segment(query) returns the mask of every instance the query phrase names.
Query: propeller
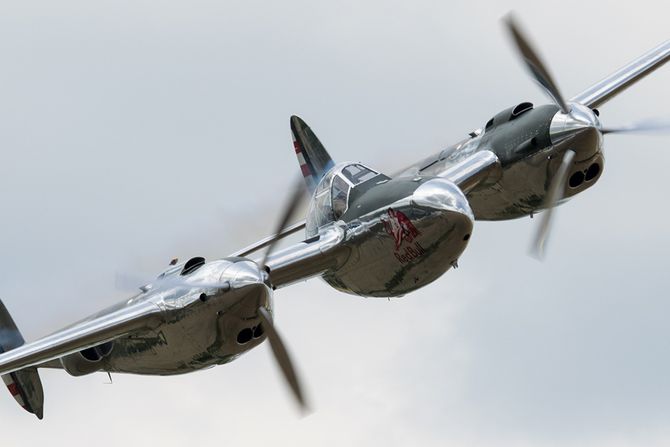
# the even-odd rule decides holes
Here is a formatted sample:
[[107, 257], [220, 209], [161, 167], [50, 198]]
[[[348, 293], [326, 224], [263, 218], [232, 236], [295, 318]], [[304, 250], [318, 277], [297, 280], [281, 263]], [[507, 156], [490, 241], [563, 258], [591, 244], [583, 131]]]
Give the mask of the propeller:
[[[294, 185], [289, 199], [287, 202], [278, 224], [273, 232], [271, 237], [267, 238], [270, 242], [265, 245], [266, 249], [262, 259], [259, 265], [264, 271], [268, 257], [272, 252], [281, 238], [279, 235], [283, 233], [289, 227], [288, 222], [292, 220], [298, 209], [306, 190], [304, 181], [300, 178]], [[136, 291], [138, 288], [143, 289], [143, 285], [151, 283], [151, 281], [132, 273], [125, 271], [117, 271], [115, 274], [114, 284], [116, 290], [126, 292]], [[200, 285], [204, 287], [215, 288], [216, 284], [203, 283], [197, 284], [182, 277], [172, 277], [168, 280], [163, 280], [163, 284], [175, 285], [196, 286]], [[171, 266], [177, 263], [177, 258], [170, 263]], [[246, 256], [246, 254], [242, 254], [241, 256]]]
[[305, 181], [301, 178], [296, 181], [289, 199], [285, 207], [278, 224], [275, 229], [272, 240], [267, 246], [262, 259], [259, 265], [264, 269], [265, 269], [268, 257], [274, 249], [280, 238], [278, 237], [287, 226], [289, 221], [291, 221], [299, 206], [306, 191]]
[[[513, 14], [511, 13], [504, 18], [504, 22], [515, 46], [521, 56], [526, 67], [533, 78], [560, 109], [564, 114], [569, 115], [571, 110], [538, 53], [534, 50], [529, 40], [522, 31]], [[564, 154], [559, 167], [552, 180], [545, 198], [544, 211], [541, 215], [541, 221], [532, 243], [530, 252], [533, 257], [543, 260], [545, 245], [550, 233], [554, 209], [563, 197], [565, 192], [565, 187], [569, 173], [569, 169], [576, 153], [568, 149]]]
[[[271, 316], [267, 309], [261, 305], [256, 309], [268, 340], [274, 357], [303, 414], [309, 410], [301, 384], [286, 347], [275, 327]], [[178, 275], [173, 275], [148, 283], [136, 274], [117, 272], [115, 278], [115, 285], [118, 290], [135, 290], [139, 287], [142, 291], [147, 291], [154, 287], [199, 287], [209, 289], [227, 290], [231, 287], [229, 283], [209, 283], [194, 281], [189, 278]], [[301, 178], [296, 181], [289, 198], [285, 206], [274, 232], [270, 238], [261, 261], [257, 263], [262, 275], [266, 268], [268, 258], [276, 247], [278, 242], [296, 213], [306, 192], [305, 181]]]
[[[305, 399], [303, 390], [288, 352], [273, 323], [273, 321], [267, 309], [261, 305], [258, 309], [258, 315], [260, 318], [275, 359], [300, 408], [301, 411], [304, 415], [309, 409]], [[287, 226], [288, 222], [291, 221], [299, 206], [302, 200], [306, 190], [304, 181], [301, 177], [296, 183], [277, 225], [271, 241], [267, 246], [265, 252], [259, 265], [261, 271], [265, 271], [268, 258], [281, 238], [279, 236]]]
[[[532, 243], [531, 250], [531, 255], [540, 260], [544, 260], [545, 245], [550, 232], [554, 213], [554, 209], [563, 197], [565, 190], [566, 183], [570, 174], [570, 167], [576, 154], [573, 150], [568, 150], [564, 153], [561, 163], [552, 180], [547, 193], [545, 202], [543, 206], [545, 210], [541, 215], [541, 222]], [[640, 133], [667, 132], [670, 128], [670, 123], [666, 123], [649, 120], [630, 125], [614, 128], [600, 128], [601, 134], [624, 133]]]
[[[563, 96], [542, 60], [531, 44], [512, 13], [509, 13], [503, 20], [513, 43], [532, 77], [567, 117], [565, 119], [571, 123], [571, 131], [575, 134], [589, 128], [594, 129], [602, 134], [645, 133], [666, 132], [670, 130], [670, 123], [650, 120], [639, 122], [628, 126], [612, 127], [600, 127], [596, 117], [584, 120], [584, 116], [590, 114], [590, 110], [583, 106], [574, 105], [575, 109], [584, 109], [589, 111], [584, 115], [584, 111], [572, 113], [573, 109]], [[561, 163], [550, 184], [543, 206], [545, 210], [541, 216], [541, 221], [531, 245], [531, 255], [541, 260], [544, 256], [545, 245], [550, 233], [555, 206], [564, 198], [566, 183], [570, 174], [570, 167], [576, 154], [573, 150], [565, 150]]]
[[605, 127], [601, 128], [601, 132], [604, 136], [606, 134], [639, 133], [664, 133], [670, 131], [670, 122], [663, 122], [656, 120], [646, 120], [627, 125], [616, 127]]
[[544, 89], [546, 94], [558, 105], [562, 112], [566, 114], [570, 113], [570, 108], [550, 75], [548, 70], [536, 51], [535, 51], [515, 20], [514, 16], [511, 13], [506, 16], [504, 20], [511, 37], [527, 68], [536, 82]]
[[291, 390], [303, 413], [308, 412], [308, 406], [305, 400], [304, 394], [295, 370], [287, 350], [281, 338], [273, 325], [272, 319], [267, 310], [263, 307], [259, 307], [258, 312], [260, 318], [272, 351], [275, 358]]
[[570, 172], [569, 169], [576, 154], [571, 150], [567, 150], [562, 158], [561, 163], [551, 182], [546, 198], [544, 206], [545, 210], [541, 215], [541, 221], [531, 247], [531, 255], [540, 260], [544, 259], [544, 249], [546, 241], [548, 238], [551, 227], [554, 208], [563, 197], [565, 190], [565, 186]]

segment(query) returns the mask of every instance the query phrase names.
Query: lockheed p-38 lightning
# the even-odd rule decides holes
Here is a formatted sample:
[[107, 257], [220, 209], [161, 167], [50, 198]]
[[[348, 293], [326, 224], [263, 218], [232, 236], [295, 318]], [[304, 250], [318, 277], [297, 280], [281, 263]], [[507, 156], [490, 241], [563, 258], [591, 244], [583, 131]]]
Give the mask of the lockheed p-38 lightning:
[[[171, 266], [129, 299], [48, 336], [26, 344], [5, 306], [0, 303], [0, 370], [1, 376], [19, 404], [41, 419], [43, 414], [43, 393], [38, 368], [59, 368], [75, 376], [97, 372], [161, 375], [180, 374], [229, 362], [268, 339], [278, 363], [300, 406], [306, 405], [302, 388], [272, 318], [274, 290], [317, 275], [342, 292], [371, 297], [403, 296], [436, 280], [456, 264], [471, 238], [474, 221], [513, 219], [543, 211], [533, 245], [535, 254], [541, 257], [554, 207], [596, 184], [604, 168], [603, 135], [616, 132], [650, 130], [652, 126], [614, 128], [601, 125], [599, 107], [670, 59], [670, 40], [663, 43], [567, 101], [539, 57], [512, 19], [507, 19], [507, 28], [528, 70], [553, 101], [537, 107], [525, 101], [500, 112], [466, 138], [390, 176], [359, 163], [335, 163], [311, 129], [297, 116], [290, 119], [295, 151], [311, 202], [304, 220], [288, 226], [303, 191], [296, 189], [274, 234], [223, 259], [208, 262], [199, 257]], [[277, 241], [304, 228], [305, 239], [276, 251]]]

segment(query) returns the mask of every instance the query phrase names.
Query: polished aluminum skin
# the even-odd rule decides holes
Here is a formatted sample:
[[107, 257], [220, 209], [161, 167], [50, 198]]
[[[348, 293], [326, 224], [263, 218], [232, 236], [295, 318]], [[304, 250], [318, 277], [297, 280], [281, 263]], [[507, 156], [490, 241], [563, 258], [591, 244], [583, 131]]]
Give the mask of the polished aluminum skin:
[[339, 268], [328, 271], [323, 277], [330, 285], [341, 291], [369, 297], [389, 297], [405, 295], [434, 281], [456, 264], [458, 259], [466, 248], [472, 232], [474, 217], [465, 196], [457, 186], [448, 180], [436, 178], [421, 183], [412, 195], [369, 213], [348, 224], [348, 236], [343, 244], [351, 249], [351, 255]]
[[580, 150], [579, 159], [591, 158], [602, 145], [602, 127], [597, 115], [590, 108], [578, 103], [570, 103], [571, 108], [569, 113], [556, 113], [550, 124], [549, 134], [552, 145], [557, 145], [577, 135], [582, 136], [589, 134], [594, 140], [583, 144]]
[[[535, 214], [545, 208], [545, 200], [550, 183], [558, 168], [564, 152], [569, 148], [578, 154], [570, 171], [571, 175], [580, 172], [585, 176], [581, 182], [574, 181], [566, 190], [565, 197], [569, 198], [593, 186], [599, 178], [604, 167], [603, 142], [600, 121], [593, 111], [579, 104], [570, 103], [571, 109], [569, 115], [557, 110], [549, 120], [535, 124], [537, 129], [524, 130], [527, 136], [533, 137], [543, 131], [547, 132], [549, 144], [512, 163], [493, 165], [495, 171], [485, 172], [487, 180], [483, 182], [476, 179], [474, 186], [464, 185], [467, 197], [477, 220], [507, 220]], [[473, 133], [472, 136], [428, 158], [401, 172], [400, 176], [431, 175], [457, 177], [453, 170], [461, 171], [466, 160], [474, 161], [481, 156], [482, 168], [492, 169], [485, 162], [494, 150], [485, 139], [486, 133]], [[523, 137], [512, 144], [523, 144]]]
[[[455, 265], [468, 244], [472, 231], [474, 216], [463, 191], [452, 181], [436, 176], [417, 176], [401, 181], [391, 180], [362, 165], [353, 163], [340, 163], [326, 173], [314, 191], [306, 222], [309, 239], [280, 251], [269, 257], [268, 264], [273, 285], [282, 287], [296, 280], [319, 274], [332, 286], [343, 292], [370, 297], [392, 297], [401, 296], [429, 284]], [[491, 167], [498, 165], [497, 158], [490, 153], [466, 160], [462, 170], [453, 170], [454, 177], [465, 184], [473, 184], [473, 177], [483, 181], [489, 174]], [[370, 172], [370, 179], [357, 185], [346, 181], [339, 182], [342, 188], [347, 182], [351, 188], [342, 195], [338, 187], [338, 178], [350, 165]], [[335, 209], [338, 197], [346, 197], [348, 201], [342, 205], [343, 213], [337, 221]], [[358, 193], [358, 188], [364, 188], [366, 192]]]
[[[0, 358], [0, 369], [3, 374], [26, 367], [59, 359], [63, 368], [74, 376], [100, 370], [125, 373], [167, 375], [184, 373], [231, 361], [244, 352], [258, 345], [265, 337], [258, 329], [260, 322], [257, 310], [261, 306], [271, 311], [272, 290], [267, 283], [267, 275], [249, 260], [224, 259], [204, 264], [194, 272], [181, 276], [182, 265], [172, 269], [168, 274], [145, 286], [147, 290], [117, 305], [41, 340], [8, 352]], [[80, 352], [108, 341], [113, 342], [109, 354], [97, 360], [86, 359]], [[244, 330], [251, 330], [252, 336], [244, 343], [238, 342], [238, 336]]]
[[[179, 374], [227, 363], [268, 339], [280, 366], [300, 405], [305, 405], [297, 378], [271, 319], [273, 290], [318, 275], [332, 286], [347, 293], [371, 297], [398, 297], [430, 284], [457, 264], [471, 237], [474, 221], [513, 219], [551, 208], [596, 184], [604, 167], [603, 134], [611, 132], [601, 126], [598, 111], [594, 109], [670, 59], [670, 40], [566, 102], [543, 63], [513, 20], [507, 23], [527, 67], [555, 104], [537, 107], [525, 102], [500, 112], [465, 139], [406, 168], [391, 178], [358, 163], [335, 164], [306, 123], [294, 116], [291, 120], [295, 149], [305, 181], [314, 188], [306, 221], [289, 226], [283, 225], [291, 212], [287, 212], [279, 230], [273, 235], [237, 252], [235, 256], [207, 263], [200, 257], [169, 268], [151, 283], [141, 287], [138, 295], [41, 339], [26, 345], [5, 309], [0, 315], [0, 374], [19, 404], [28, 400], [27, 410], [41, 417], [43, 400], [37, 367], [61, 368], [76, 376], [98, 371], [161, 375]], [[271, 248], [280, 239], [304, 227], [307, 239], [273, 253]], [[263, 257], [243, 258], [264, 247], [269, 247]], [[545, 241], [549, 220], [538, 238], [540, 245]]]
[[578, 103], [593, 108], [598, 107], [633, 84], [660, 67], [670, 59], [670, 40], [668, 40], [629, 63], [614, 73], [600, 81], [578, 95], [572, 98], [572, 102]]

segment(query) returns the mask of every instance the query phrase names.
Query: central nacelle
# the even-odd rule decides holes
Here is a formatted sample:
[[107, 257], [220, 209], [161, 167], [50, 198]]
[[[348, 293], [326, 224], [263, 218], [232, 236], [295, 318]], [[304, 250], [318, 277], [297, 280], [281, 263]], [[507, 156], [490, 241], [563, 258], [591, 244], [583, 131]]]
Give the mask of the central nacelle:
[[[339, 268], [326, 272], [322, 277], [333, 287], [341, 291], [363, 296], [378, 297], [401, 296], [431, 283], [457, 264], [458, 259], [466, 248], [472, 232], [474, 217], [465, 195], [454, 183], [442, 178], [386, 179], [360, 194], [353, 195], [341, 220], [347, 223], [347, 235], [343, 244], [351, 251], [349, 257]], [[391, 200], [381, 201], [381, 196]]]

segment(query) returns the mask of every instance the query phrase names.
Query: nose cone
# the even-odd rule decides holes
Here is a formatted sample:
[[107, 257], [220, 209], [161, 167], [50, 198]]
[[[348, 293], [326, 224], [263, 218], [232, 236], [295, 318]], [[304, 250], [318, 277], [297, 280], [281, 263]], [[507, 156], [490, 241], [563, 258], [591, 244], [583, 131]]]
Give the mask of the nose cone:
[[412, 196], [412, 203], [418, 206], [428, 208], [432, 208], [436, 210], [450, 212], [459, 214], [471, 221], [474, 221], [474, 216], [467, 199], [462, 190], [452, 182], [448, 180], [440, 178], [434, 178], [424, 183], [415, 190]]
[[554, 146], [572, 137], [577, 137], [581, 140], [587, 139], [589, 145], [599, 149], [602, 143], [601, 124], [598, 118], [594, 112], [586, 106], [575, 103], [571, 103], [571, 109], [568, 115], [559, 111], [553, 118], [550, 125], [550, 140]]
[[230, 291], [226, 294], [229, 303], [235, 303], [230, 309], [234, 308], [234, 312], [243, 319], [248, 320], [256, 316], [257, 310], [261, 306], [271, 310], [273, 292], [267, 273], [251, 260], [242, 258], [234, 258], [235, 260], [223, 273], [220, 281], [225, 281], [230, 284]]
[[232, 288], [241, 288], [245, 286], [259, 284], [265, 284], [267, 280], [267, 275], [255, 262], [245, 259], [243, 260], [239, 260], [231, 264], [222, 274], [221, 281], [227, 281], [231, 284]]

